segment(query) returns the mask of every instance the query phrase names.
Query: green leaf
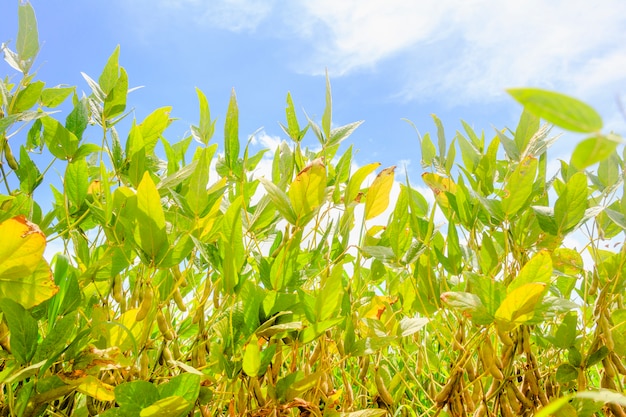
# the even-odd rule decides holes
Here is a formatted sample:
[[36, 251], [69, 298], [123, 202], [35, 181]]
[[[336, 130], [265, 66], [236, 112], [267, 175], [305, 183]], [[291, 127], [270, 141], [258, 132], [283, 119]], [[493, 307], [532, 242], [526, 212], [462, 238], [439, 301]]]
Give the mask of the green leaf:
[[607, 357], [610, 352], [608, 348], [605, 346], [601, 346], [601, 347], [587, 357], [585, 364], [585, 368], [589, 368], [593, 366], [601, 361], [605, 358]]
[[235, 169], [236, 164], [238, 160], [240, 147], [238, 132], [238, 108], [234, 89], [233, 88], [228, 107], [225, 124], [224, 133], [225, 159], [227, 167], [229, 168], [231, 172]]
[[384, 169], [378, 174], [369, 188], [366, 195], [365, 208], [364, 216], [365, 220], [369, 220], [383, 213], [389, 205], [389, 198], [392, 186], [393, 187], [395, 166]]
[[33, 191], [41, 184], [43, 178], [39, 170], [30, 158], [25, 146], [20, 146], [20, 159], [19, 168], [15, 171], [20, 181], [20, 190], [29, 195], [32, 195]]
[[[582, 356], [580, 352], [573, 346], [571, 346], [568, 350], [568, 360], [569, 364], [576, 368], [580, 367], [582, 363]], [[556, 339], [560, 336], [557, 334]]]
[[191, 404], [183, 398], [179, 396], [171, 396], [160, 399], [142, 410], [139, 414], [140, 417], [177, 417], [185, 415], [187, 411], [193, 404]]
[[436, 157], [436, 148], [430, 137], [430, 133], [426, 133], [420, 141], [421, 153], [421, 162], [423, 167], [427, 167], [433, 163], [433, 161]]
[[422, 329], [429, 322], [429, 318], [419, 317], [415, 317], [411, 318], [409, 317], [405, 317], [400, 320], [398, 330], [398, 336], [402, 337], [406, 337], [414, 334]]
[[159, 393], [157, 389], [153, 384], [146, 381], [139, 380], [139, 381], [126, 382], [116, 386], [114, 389], [115, 399], [118, 405], [126, 409], [130, 409], [140, 411], [144, 408], [151, 405], [159, 400]]
[[562, 384], [575, 380], [578, 376], [578, 369], [569, 364], [562, 364], [557, 368], [556, 375], [556, 381]]
[[10, 333], [10, 341], [11, 351], [20, 364], [26, 364], [31, 360], [36, 350], [39, 336], [37, 321], [32, 316], [23, 306], [8, 298], [4, 298], [0, 300], [0, 307], [7, 322]]
[[39, 41], [37, 27], [37, 22], [34, 10], [30, 3], [20, 3], [18, 9], [18, 31], [16, 45], [16, 49], [19, 61], [20, 70], [25, 74], [29, 71], [39, 50]]
[[459, 312], [465, 317], [469, 318], [477, 324], [482, 325], [487, 325], [493, 322], [493, 317], [487, 310], [478, 296], [474, 294], [466, 292], [443, 292], [440, 297], [443, 303]]
[[78, 138], [82, 138], [82, 135], [88, 124], [89, 120], [89, 111], [87, 103], [89, 99], [84, 98], [79, 101], [75, 103], [74, 107], [67, 117], [65, 121], [65, 127]]
[[231, 293], [239, 282], [239, 273], [243, 265], [245, 257], [245, 250], [243, 242], [242, 209], [241, 204], [243, 198], [238, 198], [229, 206], [224, 215], [222, 223], [223, 243], [223, 272], [224, 288], [227, 293]]
[[172, 106], [165, 106], [157, 109], [147, 116], [139, 126], [146, 149], [147, 153], [152, 153], [160, 137], [164, 131], [170, 124], [172, 120], [170, 117]]
[[78, 144], [79, 142], [76, 136], [54, 119], [48, 116], [41, 119], [44, 129], [44, 139], [46, 144], [52, 155], [60, 159], [65, 160], [71, 159], [78, 148]]
[[502, 199], [502, 208], [504, 212], [509, 218], [514, 216], [518, 211], [522, 209], [532, 193], [537, 171], [538, 160], [532, 157], [526, 157], [524, 160], [520, 161], [515, 170], [509, 177], [504, 187], [504, 195]]
[[256, 336], [252, 336], [248, 342], [244, 350], [242, 366], [244, 372], [250, 377], [254, 377], [258, 376], [261, 366], [261, 358], [258, 340]]
[[9, 108], [11, 114], [15, 114], [23, 112], [32, 108], [39, 100], [44, 87], [45, 83], [41, 81], [36, 81], [36, 82], [29, 84], [23, 89], [18, 93], [13, 106]]
[[325, 101], [326, 105], [322, 117], [322, 126], [323, 132], [327, 140], [329, 140], [331, 133], [332, 111], [332, 101], [331, 86], [328, 71], [326, 71], [326, 88]]
[[298, 122], [294, 104], [290, 93], [288, 91], [286, 99], [286, 104], [285, 113], [286, 111], [287, 128], [281, 125], [286, 134], [295, 142], [300, 142], [302, 139], [306, 130], [302, 131], [301, 130]]
[[523, 105], [527, 111], [551, 123], [564, 129], [576, 132], [588, 133], [597, 132], [604, 126], [601, 118], [593, 108], [579, 100], [560, 93], [533, 88], [515, 88], [507, 90], [512, 97]]
[[[48, 333], [43, 341], [39, 344], [33, 359], [35, 363], [46, 360], [49, 367], [55, 362], [58, 357], [66, 348], [75, 336], [74, 333], [77, 328], [77, 324], [78, 318], [76, 314], [67, 314], [56, 322], [53, 328]], [[41, 369], [42, 372], [48, 368], [45, 364]]]
[[564, 189], [561, 193], [555, 204], [554, 211], [554, 215], [559, 233], [563, 235], [568, 233], [574, 229], [584, 217], [587, 206], [587, 197], [588, 193], [587, 182], [587, 177], [583, 172], [579, 172], [570, 177]]
[[521, 115], [515, 132], [514, 139], [518, 149], [523, 153], [527, 148], [532, 138], [538, 130], [540, 126], [540, 118], [525, 110], [524, 110]]
[[67, 87], [55, 86], [57, 87], [43, 89], [41, 96], [41, 102], [42, 106], [50, 108], [54, 108], [58, 106], [64, 102], [71, 93], [75, 91], [75, 87]]
[[584, 169], [596, 163], [607, 159], [615, 150], [619, 142], [612, 137], [611, 138], [601, 135], [588, 138], [580, 142], [575, 148], [572, 154], [570, 164], [580, 170]]
[[89, 175], [87, 162], [83, 159], [79, 159], [73, 161], [67, 165], [64, 182], [65, 187], [65, 191], [70, 202], [76, 209], [82, 206], [86, 198], [89, 185]]
[[564, 349], [572, 347], [575, 341], [577, 333], [577, 314], [574, 312], [568, 312], [565, 316], [562, 322], [557, 329], [555, 333], [555, 337], [553, 342], [555, 346], [559, 347]]
[[507, 293], [509, 293], [524, 285], [532, 283], [543, 283], [549, 285], [551, 281], [553, 268], [551, 254], [546, 250], [542, 250], [532, 257], [522, 268], [516, 277], [507, 287]]
[[158, 191], [149, 173], [145, 172], [142, 179], [137, 188], [137, 209], [136, 213], [137, 217], [137, 231], [135, 238], [140, 248], [154, 261], [167, 245], [167, 236], [165, 228], [165, 218], [163, 209]]
[[124, 68], [120, 67], [120, 75], [112, 89], [108, 93], [104, 101], [104, 117], [108, 119], [116, 116], [122, 113], [126, 107], [128, 88], [128, 77]]
[[211, 159], [217, 148], [217, 143], [212, 146], [198, 151], [199, 156], [195, 160], [195, 167], [192, 172], [189, 181], [189, 187], [185, 196], [187, 203], [195, 215], [198, 217], [202, 215], [207, 207], [209, 199], [207, 188], [207, 186], [209, 179], [209, 168]]
[[270, 198], [280, 213], [287, 221], [293, 225], [297, 225], [297, 217], [288, 197], [286, 193], [279, 188], [272, 182], [264, 178], [259, 178], [260, 181], [266, 190]]
[[165, 398], [173, 396], [177, 396], [183, 399], [189, 404], [193, 404], [198, 397], [201, 380], [202, 379], [200, 375], [189, 373], [184, 373], [171, 378], [168, 382], [158, 386], [158, 390], [161, 398]]
[[359, 122], [354, 122], [346, 125], [331, 129], [331, 134], [329, 142], [329, 145], [337, 145], [342, 141], [350, 136], [364, 121], [357, 121]]
[[196, 139], [205, 145], [207, 145], [214, 133], [216, 120], [211, 120], [210, 110], [208, 102], [205, 95], [200, 89], [196, 88], [196, 92], [198, 97], [200, 109], [200, 118], [199, 127], [193, 126], [191, 127], [192, 134]]
[[440, 158], [443, 160], [445, 159], [446, 147], [446, 142], [445, 133], [443, 125], [441, 121], [435, 114], [430, 114], [437, 128], [438, 145]]
[[120, 76], [119, 71], [119, 59], [120, 47], [118, 44], [115, 49], [108, 59], [106, 64], [98, 80], [99, 87], [106, 97], [118, 83], [118, 80]]
[[315, 300], [315, 316], [318, 321], [323, 321], [337, 316], [344, 294], [344, 289], [342, 277], [343, 275], [343, 267], [334, 267], [330, 275], [326, 279], [320, 291]]

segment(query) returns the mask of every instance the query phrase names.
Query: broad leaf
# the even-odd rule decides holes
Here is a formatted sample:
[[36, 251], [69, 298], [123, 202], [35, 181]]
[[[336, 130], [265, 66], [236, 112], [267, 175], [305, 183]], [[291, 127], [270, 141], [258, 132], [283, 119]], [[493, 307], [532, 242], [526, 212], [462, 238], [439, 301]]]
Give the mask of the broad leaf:
[[393, 187], [395, 166], [384, 169], [379, 173], [367, 191], [365, 205], [365, 220], [369, 220], [383, 213], [389, 205], [389, 199], [392, 186]]
[[570, 131], [588, 133], [599, 131], [603, 127], [602, 119], [592, 107], [578, 100], [560, 93], [532, 88], [516, 88], [507, 90], [507, 91], [530, 112], [539, 117], [553, 124]]
[[29, 309], [50, 298], [59, 291], [53, 280], [50, 269], [43, 255], [46, 243], [45, 236], [36, 225], [26, 220], [24, 216], [18, 216], [0, 223], [0, 234], [4, 243], [0, 247], [0, 298], [8, 298], [20, 304], [25, 308]]

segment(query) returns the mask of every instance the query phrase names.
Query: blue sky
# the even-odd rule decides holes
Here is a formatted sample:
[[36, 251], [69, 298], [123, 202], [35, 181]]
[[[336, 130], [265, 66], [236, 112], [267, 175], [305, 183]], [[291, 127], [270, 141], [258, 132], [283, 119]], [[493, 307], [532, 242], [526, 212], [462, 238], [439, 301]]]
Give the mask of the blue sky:
[[[262, 127], [258, 140], [268, 144], [285, 137], [278, 124], [284, 121], [285, 94], [290, 90], [297, 108], [319, 121], [324, 108], [324, 72], [328, 69], [333, 90], [333, 122], [338, 125], [360, 120], [366, 121], [347, 142], [359, 150], [357, 163], [382, 162], [384, 166], [405, 163], [412, 178], [421, 174], [418, 140], [414, 131], [402, 118], [411, 119], [422, 133], [435, 130], [429, 114], [436, 113], [443, 121], [450, 141], [463, 120], [492, 137], [494, 128], [515, 127], [521, 109], [504, 91], [507, 87], [534, 86], [557, 90], [581, 98], [600, 110], [608, 127], [624, 134], [624, 117], [619, 113], [616, 98], [626, 99], [626, 3], [622, 0], [587, 1], [491, 0], [454, 1], [446, 0], [401, 1], [347, 0], [286, 1], [264, 0], [90, 0], [31, 0], [38, 19], [42, 51], [34, 67], [48, 86], [66, 82], [90, 93], [80, 71], [96, 79], [115, 46], [121, 45], [120, 64], [128, 70], [131, 86], [145, 86], [128, 97], [139, 121], [158, 106], [173, 105], [173, 116], [181, 119], [164, 134], [171, 142], [181, 139], [198, 119], [195, 86], [204, 90], [221, 132], [231, 88], [237, 91], [240, 114], [240, 135], [243, 140]], [[17, 1], [2, 0], [0, 42], [16, 39]], [[567, 135], [558, 142], [551, 156], [566, 158], [578, 137]], [[3, 74], [12, 73], [5, 64]]]

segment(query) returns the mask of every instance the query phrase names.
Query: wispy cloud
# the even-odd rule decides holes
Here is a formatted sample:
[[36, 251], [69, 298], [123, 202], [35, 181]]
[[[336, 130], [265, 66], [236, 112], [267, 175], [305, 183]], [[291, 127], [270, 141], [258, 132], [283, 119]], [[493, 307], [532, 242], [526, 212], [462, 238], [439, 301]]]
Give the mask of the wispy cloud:
[[399, 84], [396, 98], [406, 100], [431, 99], [443, 96], [458, 102], [492, 101], [502, 95], [505, 87], [533, 85], [558, 89], [585, 97], [602, 88], [614, 88], [625, 81], [626, 45], [623, 41], [626, 30], [626, 2], [619, 0], [592, 2], [585, 0], [512, 0], [504, 2], [497, 0], [425, 0], [418, 2], [399, 0], [319, 0], [315, 1], [295, 0], [286, 4], [267, 0], [221, 0], [209, 2], [198, 0], [157, 0], [168, 10], [179, 9], [200, 24], [211, 25], [238, 32], [250, 31], [276, 37], [291, 55], [284, 57], [294, 71], [314, 75], [323, 74], [327, 67], [333, 77], [383, 68], [385, 76], [395, 79]]

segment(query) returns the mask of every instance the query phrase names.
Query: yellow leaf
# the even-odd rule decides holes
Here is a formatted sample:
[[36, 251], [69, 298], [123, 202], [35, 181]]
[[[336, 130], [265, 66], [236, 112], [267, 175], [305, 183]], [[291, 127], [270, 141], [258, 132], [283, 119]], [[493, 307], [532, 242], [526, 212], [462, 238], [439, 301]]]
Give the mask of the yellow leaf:
[[179, 415], [187, 410], [190, 405], [186, 399], [180, 396], [168, 396], [170, 397], [163, 398], [140, 411], [140, 417], [165, 417]]
[[48, 264], [43, 257], [46, 243], [45, 235], [41, 231], [38, 226], [28, 221], [24, 216], [20, 215], [0, 223], [0, 234], [2, 241], [0, 248], [0, 298], [8, 298], [19, 303], [26, 309], [31, 308], [50, 298], [59, 291], [55, 284]]
[[453, 180], [433, 173], [422, 173], [422, 179], [433, 192], [436, 200], [442, 209], [447, 210], [450, 206], [446, 192], [456, 195], [457, 187]]
[[109, 334], [109, 347], [117, 346], [123, 351], [136, 348], [133, 343], [133, 338], [135, 343], [136, 344], [140, 344], [148, 338], [148, 333], [151, 329], [151, 323], [148, 321], [137, 321], [136, 318], [139, 308], [134, 308], [126, 311], [114, 322], [115, 324], [110, 327]]
[[86, 376], [80, 380], [80, 384], [78, 385], [77, 390], [82, 393], [89, 396], [101, 401], [109, 402], [115, 400], [115, 397], [112, 386], [103, 382], [97, 378], [93, 376]]
[[379, 173], [367, 191], [365, 205], [365, 220], [371, 219], [383, 213], [387, 208], [389, 204], [389, 196], [394, 180], [394, 176], [395, 166], [384, 169]]
[[288, 192], [289, 200], [298, 219], [306, 218], [310, 214], [323, 203], [326, 195], [326, 169], [321, 157], [313, 161], [300, 172], [292, 183]]
[[505, 326], [506, 329], [511, 329], [518, 325], [526, 322], [533, 318], [535, 314], [535, 310], [536, 306], [542, 297], [547, 284], [545, 283], [527, 283], [515, 289], [509, 293], [495, 313], [495, 317], [498, 322]]

